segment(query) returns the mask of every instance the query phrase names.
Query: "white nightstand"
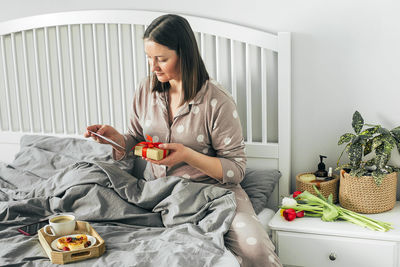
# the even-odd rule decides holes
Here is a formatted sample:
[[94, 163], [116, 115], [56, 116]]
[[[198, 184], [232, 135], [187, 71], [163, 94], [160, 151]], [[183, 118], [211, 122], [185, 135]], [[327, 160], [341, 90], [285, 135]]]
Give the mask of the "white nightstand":
[[287, 221], [281, 216], [279, 210], [268, 224], [272, 231], [272, 240], [275, 244], [277, 253], [283, 265], [288, 266], [323, 267], [330, 266], [353, 267], [400, 267], [400, 202], [397, 202], [394, 208], [390, 211], [378, 214], [366, 215], [372, 218], [382, 221], [388, 222], [393, 224], [394, 229], [387, 232], [378, 232], [344, 221], [328, 222], [324, 222], [319, 218], [313, 218], [309, 217], [297, 218], [292, 222]]

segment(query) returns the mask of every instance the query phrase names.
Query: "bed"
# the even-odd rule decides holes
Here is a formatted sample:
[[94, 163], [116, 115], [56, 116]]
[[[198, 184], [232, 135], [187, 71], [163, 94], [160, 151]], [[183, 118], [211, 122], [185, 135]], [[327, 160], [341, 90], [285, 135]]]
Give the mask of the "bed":
[[[127, 265], [135, 263], [139, 266], [162, 264], [196, 266], [240, 266], [235, 258], [223, 245], [223, 234], [226, 229], [226, 223], [211, 218], [233, 216], [232, 210], [221, 205], [221, 199], [233, 198], [228, 192], [209, 193], [207, 187], [191, 188], [198, 194], [209, 194], [213, 196], [206, 200], [183, 198], [179, 201], [194, 201], [203, 212], [175, 209], [180, 203], [169, 204], [170, 199], [152, 195], [139, 198], [126, 192], [117, 177], [125, 181], [135, 178], [135, 187], [143, 189], [149, 185], [140, 178], [145, 163], [138, 159], [116, 163], [112, 160], [110, 147], [81, 138], [86, 126], [94, 123], [111, 124], [123, 133], [127, 128], [130, 103], [136, 86], [148, 73], [143, 47], [142, 35], [147, 25], [163, 13], [137, 10], [89, 10], [40, 15], [0, 23], [0, 240], [0, 265], [12, 264], [45, 266], [50, 264], [36, 237], [21, 236], [16, 230], [19, 226], [63, 212], [72, 212], [80, 219], [89, 221], [106, 241], [106, 253], [102, 257], [81, 262], [75, 265]], [[185, 15], [195, 32], [200, 51], [211, 76], [229, 90], [237, 104], [244, 132], [248, 165], [243, 185], [267, 231], [267, 223], [277, 209], [281, 197], [289, 194], [291, 157], [291, 38], [288, 32], [269, 33], [247, 27], [210, 19]], [[163, 186], [163, 190], [179, 190], [179, 186], [193, 186], [175, 177]]]

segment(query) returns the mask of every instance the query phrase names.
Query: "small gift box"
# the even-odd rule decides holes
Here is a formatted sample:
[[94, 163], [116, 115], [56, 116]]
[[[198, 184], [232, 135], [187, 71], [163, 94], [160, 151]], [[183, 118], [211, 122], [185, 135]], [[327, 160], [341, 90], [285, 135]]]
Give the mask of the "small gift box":
[[134, 146], [133, 151], [134, 149], [134, 155], [135, 155], [155, 160], [160, 160], [164, 158], [169, 154], [169, 150], [159, 148], [159, 145], [163, 143], [159, 142], [153, 143], [152, 138], [151, 136], [147, 135], [146, 138], [151, 142], [141, 142]]

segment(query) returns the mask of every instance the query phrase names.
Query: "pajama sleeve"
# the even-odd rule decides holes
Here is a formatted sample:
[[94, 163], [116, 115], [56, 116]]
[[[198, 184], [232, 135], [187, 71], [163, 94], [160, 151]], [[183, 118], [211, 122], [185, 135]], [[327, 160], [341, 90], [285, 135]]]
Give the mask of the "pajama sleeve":
[[117, 154], [114, 148], [113, 151], [113, 158], [118, 161], [124, 159], [129, 153], [134, 146], [138, 143], [144, 140], [143, 135], [143, 131], [142, 126], [140, 122], [140, 118], [143, 111], [143, 106], [145, 101], [144, 101], [146, 97], [145, 92], [146, 89], [143, 80], [134, 94], [133, 99], [132, 108], [130, 116], [130, 121], [127, 133], [123, 134], [125, 142], [125, 152], [122, 156]]
[[[211, 105], [214, 106], [212, 113], [211, 127], [211, 135], [212, 145], [221, 163], [223, 171], [223, 176], [222, 183], [229, 183], [238, 184], [243, 180], [245, 172], [246, 162], [245, 148], [241, 125], [239, 117], [236, 110], [236, 106], [233, 100], [227, 96], [222, 99], [215, 99], [211, 100]], [[214, 101], [218, 104], [213, 105], [212, 101]]]

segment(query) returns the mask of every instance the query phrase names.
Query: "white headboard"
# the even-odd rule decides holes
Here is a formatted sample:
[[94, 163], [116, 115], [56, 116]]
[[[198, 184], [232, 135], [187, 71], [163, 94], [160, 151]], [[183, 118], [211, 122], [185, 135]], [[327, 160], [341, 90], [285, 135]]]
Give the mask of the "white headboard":
[[[62, 136], [81, 136], [87, 125], [98, 123], [104, 123], [112, 125], [122, 132], [127, 128], [129, 110], [133, 93], [138, 82], [148, 74], [143, 46], [142, 36], [146, 26], [155, 18], [165, 13], [131, 10], [92, 10], [85, 11], [58, 13], [35, 16], [0, 23], [0, 160], [11, 161], [18, 150], [19, 139], [24, 134], [48, 134]], [[274, 202], [278, 201], [278, 196], [289, 195], [291, 161], [291, 38], [288, 32], [273, 34], [246, 27], [209, 19], [183, 15], [187, 18], [196, 34], [198, 45], [210, 75], [229, 90], [237, 103], [246, 141], [246, 148], [250, 167], [265, 167], [278, 168], [282, 174], [278, 189], [274, 191], [275, 197]]]

